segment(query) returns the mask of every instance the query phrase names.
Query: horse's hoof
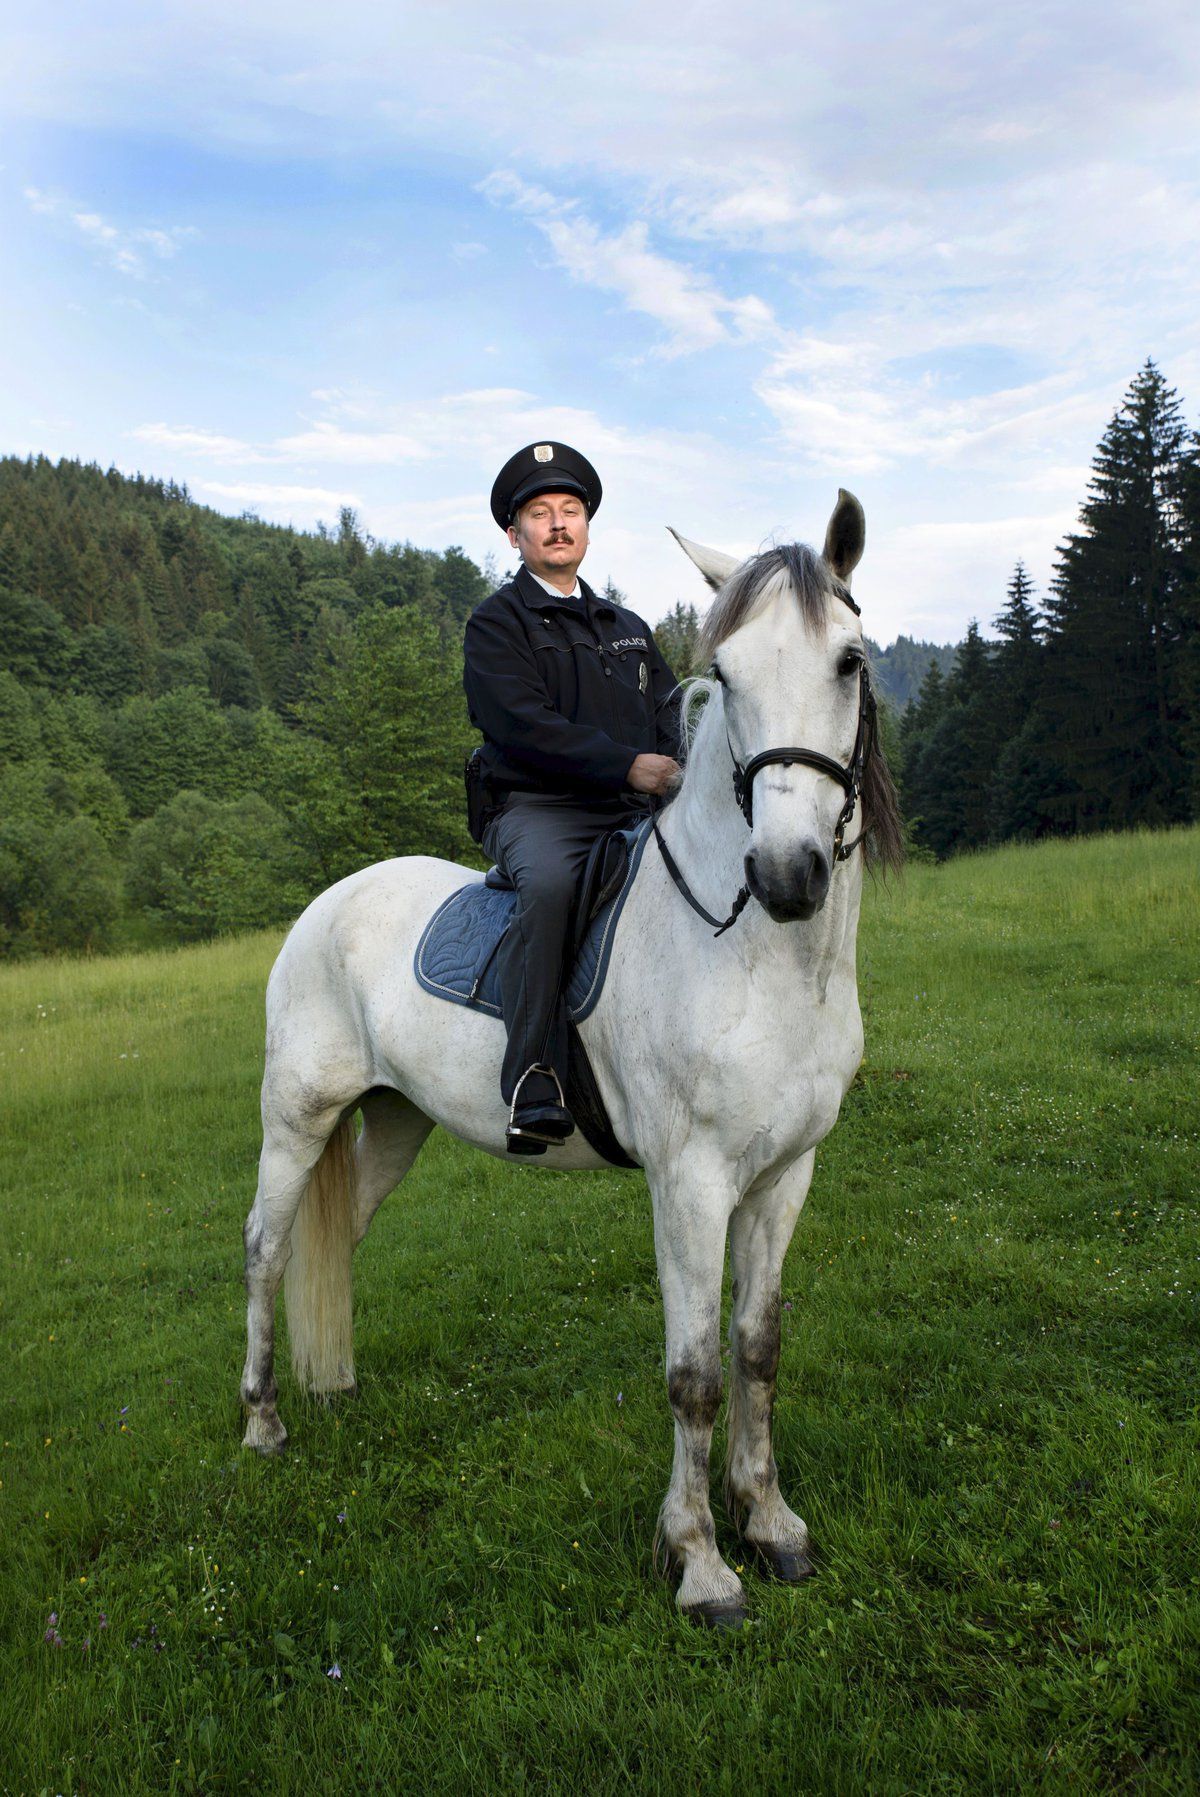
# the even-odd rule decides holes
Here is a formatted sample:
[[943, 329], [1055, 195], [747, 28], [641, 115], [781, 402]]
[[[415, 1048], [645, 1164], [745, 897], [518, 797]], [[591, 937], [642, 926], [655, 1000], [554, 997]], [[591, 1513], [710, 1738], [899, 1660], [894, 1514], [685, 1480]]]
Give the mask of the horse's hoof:
[[280, 1456], [284, 1451], [288, 1443], [288, 1438], [286, 1434], [276, 1441], [252, 1444], [254, 1450], [260, 1457], [269, 1459]]
[[760, 1566], [775, 1580], [789, 1584], [800, 1584], [814, 1575], [814, 1566], [805, 1551], [779, 1547], [769, 1544], [754, 1544], [754, 1551]]
[[242, 1445], [256, 1452], [262, 1457], [273, 1457], [282, 1453], [288, 1442], [287, 1432], [277, 1415], [265, 1416], [260, 1413], [250, 1413]]
[[744, 1602], [709, 1600], [683, 1607], [681, 1614], [688, 1619], [709, 1628], [730, 1631], [740, 1630], [747, 1617], [747, 1607]]

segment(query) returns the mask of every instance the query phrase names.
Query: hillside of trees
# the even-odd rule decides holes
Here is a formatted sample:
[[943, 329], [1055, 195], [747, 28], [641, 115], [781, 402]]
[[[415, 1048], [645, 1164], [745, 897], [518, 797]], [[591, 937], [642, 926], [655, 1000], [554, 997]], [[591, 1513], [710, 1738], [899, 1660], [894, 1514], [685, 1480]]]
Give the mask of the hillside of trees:
[[174, 484], [41, 457], [0, 461], [0, 954], [179, 940], [286, 919], [323, 886], [370, 860], [408, 851], [468, 857], [460, 766], [473, 740], [461, 687], [461, 632], [492, 578], [454, 547], [440, 553], [373, 543], [344, 509], [336, 532], [301, 533], [207, 510]]
[[[374, 542], [345, 508], [336, 528], [304, 533], [200, 507], [183, 486], [65, 460], [0, 458], [0, 956], [178, 942], [287, 920], [324, 886], [372, 860], [416, 851], [474, 860], [465, 824], [460, 767], [474, 741], [460, 684], [464, 620], [498, 578], [453, 547], [440, 552]], [[989, 642], [974, 623], [959, 650], [901, 639], [875, 656], [888, 744], [914, 842], [938, 856], [1002, 839], [1180, 821], [1195, 816], [1200, 786], [1197, 620], [1200, 585], [1200, 477], [1197, 444], [1161, 374], [1147, 363], [1104, 436], [1078, 530], [1062, 544], [1051, 592], [1040, 600], [1019, 564]], [[694, 671], [698, 613], [681, 604], [655, 630], [665, 655], [680, 674]]]

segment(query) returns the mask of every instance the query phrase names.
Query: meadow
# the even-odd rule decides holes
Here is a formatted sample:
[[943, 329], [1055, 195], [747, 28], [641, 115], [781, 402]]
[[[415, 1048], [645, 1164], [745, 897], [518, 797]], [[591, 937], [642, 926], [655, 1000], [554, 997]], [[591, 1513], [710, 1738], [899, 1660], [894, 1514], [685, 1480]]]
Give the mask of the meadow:
[[[746, 1570], [752, 1620], [737, 1636], [682, 1623], [649, 1555], [672, 1448], [648, 1196], [640, 1173], [536, 1174], [471, 1153], [437, 1131], [356, 1259], [357, 1399], [327, 1409], [298, 1395], [282, 1356], [280, 1411], [293, 1439], [279, 1461], [244, 1454], [236, 1389], [244, 1350], [240, 1228], [255, 1186], [264, 981], [280, 937], [266, 933], [168, 953], [32, 963], [0, 970], [0, 1065], [4, 1110], [0, 1436], [0, 1790], [9, 1793], [484, 1791], [819, 1792], [1194, 1791], [1200, 1783], [1200, 1480], [1197, 1475], [1197, 1019], [1200, 1012], [1200, 830], [1010, 848], [925, 868], [868, 895], [859, 952], [868, 1058], [827, 1143], [788, 1260], [775, 1445], [785, 1493], [811, 1526], [818, 1575], [793, 1591]], [[743, 1565], [713, 1473], [718, 1538]]]

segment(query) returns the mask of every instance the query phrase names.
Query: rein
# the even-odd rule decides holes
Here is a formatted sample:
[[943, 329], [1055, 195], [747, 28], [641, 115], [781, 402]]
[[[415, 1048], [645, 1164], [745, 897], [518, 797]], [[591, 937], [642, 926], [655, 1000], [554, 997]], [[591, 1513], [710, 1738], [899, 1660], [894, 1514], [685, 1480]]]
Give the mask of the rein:
[[[726, 725], [726, 735], [733, 767], [732, 776], [734, 796], [748, 826], [753, 828], [753, 780], [762, 767], [775, 763], [789, 766], [799, 761], [836, 780], [847, 794], [836, 823], [833, 840], [833, 863], [846, 861], [868, 833], [864, 827], [850, 843], [844, 842], [844, 834], [861, 796], [865, 767], [875, 744], [877, 708], [865, 660], [860, 665], [859, 711], [855, 742], [849, 763], [844, 765], [818, 751], [792, 746], [768, 749], [752, 757], [744, 767], [738, 762]], [[728, 917], [723, 921], [713, 916], [694, 896], [660, 832], [656, 806], [651, 813], [652, 827], [669, 876], [691, 908], [720, 935], [735, 924], [752, 896], [747, 884], [739, 889]]]

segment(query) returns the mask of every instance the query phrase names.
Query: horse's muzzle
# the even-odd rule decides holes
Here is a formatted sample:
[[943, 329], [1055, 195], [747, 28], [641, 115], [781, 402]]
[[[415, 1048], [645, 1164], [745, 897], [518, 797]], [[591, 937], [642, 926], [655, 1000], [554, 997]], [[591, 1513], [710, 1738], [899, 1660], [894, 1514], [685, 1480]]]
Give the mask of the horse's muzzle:
[[825, 902], [830, 882], [830, 862], [818, 846], [807, 847], [785, 862], [762, 857], [752, 848], [747, 852], [744, 862], [746, 882], [752, 895], [776, 922], [785, 922], [811, 919]]

